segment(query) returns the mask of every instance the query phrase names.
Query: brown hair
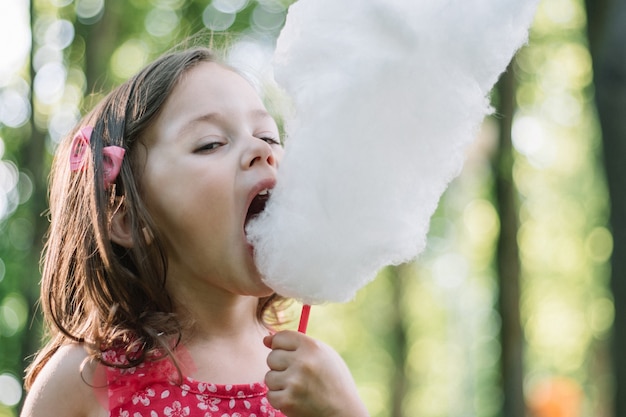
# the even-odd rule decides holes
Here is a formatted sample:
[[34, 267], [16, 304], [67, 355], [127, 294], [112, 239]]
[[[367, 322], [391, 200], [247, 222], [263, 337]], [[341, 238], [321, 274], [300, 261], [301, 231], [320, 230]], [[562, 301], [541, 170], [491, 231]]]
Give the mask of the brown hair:
[[[53, 164], [50, 179], [50, 226], [42, 258], [41, 302], [49, 339], [27, 370], [25, 385], [28, 389], [42, 368], [59, 347], [72, 342], [83, 343], [95, 359], [109, 365], [102, 357], [102, 351], [113, 348], [123, 348], [131, 354], [128, 366], [135, 366], [159, 350], [169, 352], [171, 340], [179, 340], [182, 322], [173, 312], [172, 301], [165, 290], [167, 263], [165, 250], [151, 218], [144, 205], [139, 189], [142, 145], [138, 139], [158, 114], [164, 103], [183, 75], [200, 62], [216, 62], [214, 55], [207, 48], [195, 48], [164, 55], [113, 91], [87, 115], [59, 146]], [[90, 142], [90, 156], [81, 171], [71, 173], [69, 160], [72, 137], [80, 128], [88, 125], [94, 128]], [[126, 148], [126, 154], [116, 181], [109, 187], [104, 187], [102, 147], [112, 145]], [[109, 222], [115, 210], [124, 210], [132, 229], [133, 247], [128, 249], [112, 243], [109, 237]], [[274, 295], [259, 300], [256, 317], [268, 327], [268, 320], [277, 320], [278, 303], [282, 298]]]

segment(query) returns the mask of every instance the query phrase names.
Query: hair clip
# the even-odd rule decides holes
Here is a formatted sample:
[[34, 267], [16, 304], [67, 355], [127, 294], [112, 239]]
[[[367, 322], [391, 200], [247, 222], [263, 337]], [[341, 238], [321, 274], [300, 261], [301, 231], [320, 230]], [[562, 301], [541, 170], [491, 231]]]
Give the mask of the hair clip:
[[[73, 173], [84, 169], [85, 157], [90, 144], [90, 138], [93, 131], [93, 127], [87, 126], [80, 129], [75, 135], [71, 144], [70, 161], [70, 168]], [[125, 152], [124, 148], [117, 146], [107, 146], [103, 148], [104, 185], [107, 187], [114, 183], [119, 173]]]

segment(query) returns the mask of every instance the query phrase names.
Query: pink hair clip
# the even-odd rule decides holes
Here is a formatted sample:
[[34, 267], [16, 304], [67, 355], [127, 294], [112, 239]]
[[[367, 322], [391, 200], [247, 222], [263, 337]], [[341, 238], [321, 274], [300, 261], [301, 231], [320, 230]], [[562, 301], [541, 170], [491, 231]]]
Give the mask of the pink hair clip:
[[[73, 173], [84, 169], [85, 157], [90, 144], [90, 138], [93, 131], [93, 127], [87, 126], [80, 129], [75, 135], [71, 146], [70, 161], [70, 168]], [[124, 148], [116, 146], [105, 146], [103, 150], [104, 182], [105, 188], [114, 183], [119, 173], [125, 152]]]

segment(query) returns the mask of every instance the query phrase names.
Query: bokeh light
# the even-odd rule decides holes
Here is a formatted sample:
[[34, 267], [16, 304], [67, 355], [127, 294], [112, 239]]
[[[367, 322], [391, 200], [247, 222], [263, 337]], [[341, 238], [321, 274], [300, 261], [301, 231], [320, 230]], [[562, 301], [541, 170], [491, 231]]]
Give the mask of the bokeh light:
[[45, 35], [45, 44], [46, 44], [60, 50], [67, 48], [72, 42], [74, 38], [74, 27], [72, 23], [64, 19], [59, 19], [51, 22], [46, 31]]
[[1, 283], [4, 279], [6, 271], [6, 267], [4, 262], [0, 257], [0, 281]]
[[104, 0], [76, 0], [76, 4], [75, 8], [76, 14], [78, 18], [82, 23], [87, 24], [92, 24], [98, 21], [101, 17], [104, 12], [104, 8], [105, 4]]
[[43, 66], [51, 62], [55, 62], [59, 63], [63, 61], [63, 55], [62, 51], [57, 48], [44, 44], [36, 50], [33, 59], [33, 67], [35, 71], [39, 71]]
[[0, 93], [0, 123], [13, 128], [17, 128], [27, 123], [31, 115], [31, 110], [29, 98], [21, 94], [17, 91], [12, 89], [6, 89]]
[[34, 226], [31, 221], [25, 218], [21, 218], [13, 218], [9, 223], [8, 232], [7, 234], [11, 245], [16, 249], [22, 251], [27, 251], [32, 247], [34, 235]]
[[56, 7], [61, 8], [69, 5], [75, 0], [50, 0], [51, 4], [55, 6]]
[[139, 71], [145, 64], [148, 58], [148, 47], [143, 41], [135, 39], [130, 39], [117, 48], [113, 54], [111, 61], [111, 70], [115, 76], [121, 79], [127, 79]]
[[23, 204], [27, 202], [31, 197], [33, 192], [33, 188], [34, 188], [32, 179], [24, 172], [20, 172], [19, 176], [18, 187], [17, 185], [19, 198], [18, 204]]
[[147, 15], [145, 21], [145, 25], [147, 32], [156, 37], [162, 37], [170, 35], [176, 28], [179, 23], [179, 16], [175, 11], [171, 9], [156, 8], [150, 10]]
[[540, 118], [527, 115], [520, 115], [515, 118], [512, 130], [512, 137], [513, 145], [518, 152], [526, 157], [527, 161], [535, 167], [540, 169], [550, 167], [553, 163], [558, 154], [557, 153], [554, 144], [550, 140], [550, 135]]
[[463, 212], [463, 219], [468, 235], [474, 247], [488, 249], [491, 242], [493, 242], [499, 232], [499, 220], [497, 211], [491, 202], [485, 199], [475, 199], [466, 206]]
[[22, 395], [22, 388], [20, 383], [17, 378], [13, 375], [8, 373], [4, 373], [0, 375], [0, 404], [11, 407], [18, 404], [21, 399]]
[[21, 0], [2, 0], [2, 13], [0, 13], [0, 47], [0, 55], [2, 58], [0, 61], [0, 88], [4, 86], [6, 82], [11, 80], [16, 68], [22, 68], [28, 56], [30, 50], [31, 38], [29, 27], [28, 3]]
[[583, 389], [578, 382], [570, 378], [550, 376], [545, 376], [532, 381], [528, 390], [528, 407], [532, 417], [580, 417], [584, 395]]
[[67, 74], [65, 66], [60, 62], [49, 62], [44, 64], [37, 73], [34, 80], [34, 89], [37, 99], [44, 104], [55, 104], [62, 96], [64, 91], [66, 76]]
[[262, 6], [266, 10], [274, 12], [278, 12], [285, 11], [290, 4], [294, 2], [293, 0], [257, 0], [258, 5]]
[[614, 306], [611, 299], [603, 297], [595, 300], [590, 304], [588, 311], [588, 322], [592, 331], [597, 338], [603, 339], [607, 337], [608, 331], [613, 323], [614, 317]]
[[26, 301], [21, 294], [14, 292], [5, 296], [0, 306], [0, 316], [4, 317], [4, 320], [0, 317], [0, 322], [4, 322], [4, 325], [0, 324], [0, 328], [3, 328], [9, 332], [15, 333], [23, 329], [27, 321], [28, 313], [28, 306]]
[[585, 21], [585, 13], [581, 2], [579, 2], [568, 0], [552, 0], [544, 2], [542, 5], [541, 10], [545, 13], [545, 17], [550, 20], [551, 23], [563, 28], [582, 28]]
[[18, 201], [16, 190], [19, 177], [19, 172], [16, 165], [13, 162], [4, 160], [0, 160], [0, 220], [4, 219], [16, 209]]
[[258, 91], [266, 96], [266, 98], [277, 99], [276, 97], [268, 98], [268, 88], [273, 81], [271, 62], [273, 51], [273, 45], [265, 39], [261, 39], [249, 37], [243, 37], [229, 49], [227, 60], [229, 64], [237, 68], [254, 84]]
[[213, 31], [224, 31], [231, 27], [235, 21], [236, 17], [236, 13], [232, 12], [224, 12], [218, 9], [211, 4], [210, 4], [203, 10], [202, 20], [205, 26], [209, 29]]
[[80, 114], [79, 109], [75, 106], [63, 106], [49, 118], [48, 130], [51, 141], [56, 144], [60, 142], [63, 137], [73, 128], [80, 118]]
[[254, 8], [254, 9], [250, 19], [251, 27], [260, 32], [274, 32], [279, 30], [285, 22], [286, 13], [284, 9], [268, 8], [260, 4]]
[[445, 253], [435, 259], [432, 265], [432, 277], [435, 283], [440, 287], [446, 289], [459, 288], [467, 278], [469, 270], [466, 258], [457, 253]]
[[213, 0], [211, 3], [214, 8], [224, 13], [230, 14], [237, 13], [244, 9], [248, 4], [248, 0]]

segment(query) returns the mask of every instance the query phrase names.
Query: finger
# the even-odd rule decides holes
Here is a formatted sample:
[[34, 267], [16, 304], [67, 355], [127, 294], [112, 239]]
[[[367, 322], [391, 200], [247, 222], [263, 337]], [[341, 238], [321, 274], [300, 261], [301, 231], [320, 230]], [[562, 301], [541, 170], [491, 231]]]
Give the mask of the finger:
[[266, 361], [268, 366], [271, 370], [278, 371], [283, 371], [287, 369], [292, 360], [292, 352], [278, 349], [271, 352], [269, 354]]
[[292, 400], [290, 400], [290, 395], [284, 390], [277, 390], [275, 391], [267, 391], [266, 397], [272, 407], [285, 413], [286, 412], [291, 409]]
[[275, 334], [269, 334], [263, 338], [263, 342], [266, 347], [271, 349], [272, 347], [272, 342], [274, 335]]
[[293, 331], [288, 330], [284, 330], [273, 335], [271, 342], [271, 350], [280, 349], [290, 351], [295, 351], [300, 346], [302, 338], [308, 337], [306, 335]]
[[265, 384], [270, 392], [276, 392], [281, 391], [285, 389], [287, 384], [284, 376], [282, 372], [270, 370], [270, 371], [266, 373], [265, 378]]

